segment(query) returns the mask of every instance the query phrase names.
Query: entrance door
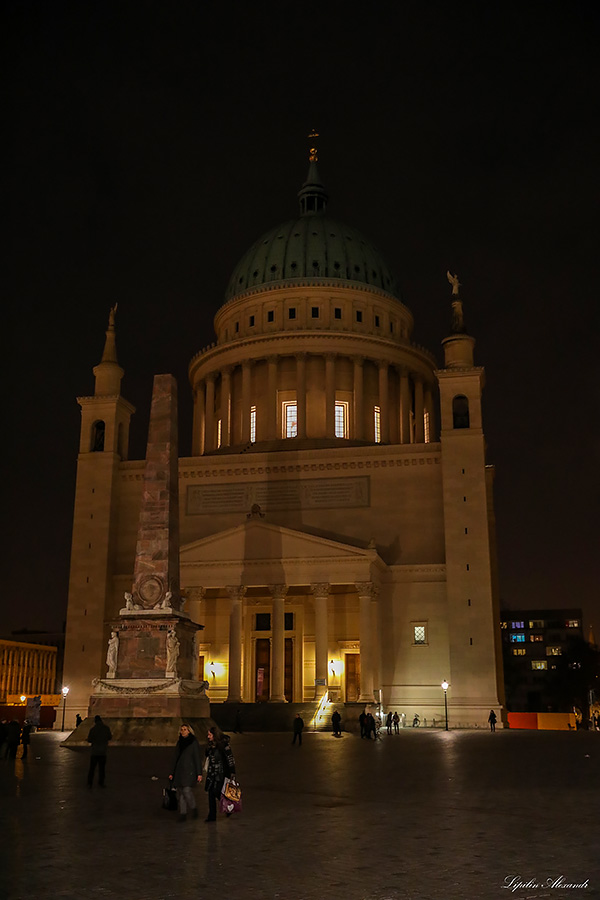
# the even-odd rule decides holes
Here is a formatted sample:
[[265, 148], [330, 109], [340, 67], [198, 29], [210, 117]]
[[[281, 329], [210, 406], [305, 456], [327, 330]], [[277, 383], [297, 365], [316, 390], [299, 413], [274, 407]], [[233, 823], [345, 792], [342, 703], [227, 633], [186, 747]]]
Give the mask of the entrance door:
[[360, 655], [357, 653], [345, 653], [345, 682], [346, 702], [358, 702], [360, 694]]
[[256, 702], [268, 702], [270, 693], [270, 638], [256, 639], [255, 687], [255, 698]]
[[284, 680], [284, 694], [286, 701], [291, 702], [293, 701], [293, 640], [290, 638], [285, 638], [285, 657]]

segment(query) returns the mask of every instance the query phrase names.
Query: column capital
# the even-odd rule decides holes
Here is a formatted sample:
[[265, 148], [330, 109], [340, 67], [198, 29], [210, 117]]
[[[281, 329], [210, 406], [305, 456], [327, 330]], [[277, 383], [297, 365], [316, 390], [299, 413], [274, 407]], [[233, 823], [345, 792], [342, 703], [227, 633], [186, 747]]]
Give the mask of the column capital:
[[242, 369], [246, 369], [247, 370], [251, 368], [254, 364], [254, 360], [252, 359], [243, 359], [241, 363]]
[[221, 376], [224, 377], [228, 377], [232, 374], [234, 367], [235, 369], [234, 365], [229, 364], [222, 367], [220, 371], [221, 371]]
[[217, 376], [217, 373], [213, 371], [208, 373], [204, 376], [204, 380], [208, 383], [210, 383], [214, 384], [215, 381]]
[[355, 585], [360, 597], [375, 600], [379, 593], [379, 587], [372, 582], [356, 582]]
[[206, 592], [206, 588], [201, 586], [199, 587], [182, 588], [182, 593], [187, 600], [194, 602], [200, 602], [204, 599]]
[[294, 356], [296, 360], [303, 360], [305, 361], [308, 355], [309, 355], [307, 351], [299, 351], [294, 353]]
[[233, 601], [238, 601], [242, 600], [245, 595], [247, 591], [247, 585], [226, 585], [225, 589], [229, 597]]
[[273, 599], [276, 600], [284, 600], [287, 594], [288, 590], [288, 584], [269, 584], [268, 587]]
[[315, 597], [315, 598], [320, 600], [328, 598], [329, 594], [330, 584], [328, 583], [311, 583], [311, 591]]
[[357, 366], [362, 367], [364, 364], [366, 357], [364, 356], [358, 355], [354, 355], [350, 357], [354, 365]]

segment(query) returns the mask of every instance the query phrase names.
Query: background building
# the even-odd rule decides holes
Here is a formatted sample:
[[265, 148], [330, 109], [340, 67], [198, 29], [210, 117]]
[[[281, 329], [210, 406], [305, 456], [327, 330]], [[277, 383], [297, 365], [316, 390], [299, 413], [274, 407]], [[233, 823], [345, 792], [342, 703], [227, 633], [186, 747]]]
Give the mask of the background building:
[[[299, 193], [300, 215], [261, 236], [235, 267], [222, 305], [215, 315], [216, 342], [195, 355], [188, 369], [194, 397], [192, 457], [179, 459], [181, 585], [193, 620], [204, 626], [197, 664], [209, 682], [212, 702], [318, 702], [327, 691], [340, 703], [368, 703], [381, 696], [387, 708], [443, 719], [442, 680], [448, 679], [451, 725], [485, 725], [490, 708], [502, 703], [502, 670], [496, 585], [492, 469], [486, 464], [481, 403], [485, 372], [473, 362], [474, 339], [466, 333], [457, 277], [452, 278], [452, 332], [444, 341], [444, 367], [438, 368], [432, 354], [412, 341], [413, 315], [401, 298], [391, 269], [363, 234], [331, 218], [313, 152], [307, 179]], [[79, 398], [82, 414], [74, 519], [65, 663], [71, 715], [86, 712], [92, 679], [103, 675], [109, 620], [117, 614], [131, 585], [144, 462], [127, 460], [131, 406], [121, 395], [122, 370], [117, 361], [114, 317], [111, 313], [104, 353], [95, 373], [94, 395]]]

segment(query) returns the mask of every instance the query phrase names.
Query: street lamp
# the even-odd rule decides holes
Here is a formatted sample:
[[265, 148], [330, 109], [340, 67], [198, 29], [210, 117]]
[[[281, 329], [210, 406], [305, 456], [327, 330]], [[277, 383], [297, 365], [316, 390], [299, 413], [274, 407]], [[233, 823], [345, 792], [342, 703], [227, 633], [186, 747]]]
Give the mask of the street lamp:
[[63, 702], [62, 725], [61, 731], [65, 731], [65, 718], [66, 702], [67, 696], [69, 692], [69, 687], [65, 686], [62, 688]]
[[444, 692], [445, 712], [445, 730], [448, 731], [448, 717], [447, 694], [447, 690], [450, 684], [445, 680], [440, 684]]

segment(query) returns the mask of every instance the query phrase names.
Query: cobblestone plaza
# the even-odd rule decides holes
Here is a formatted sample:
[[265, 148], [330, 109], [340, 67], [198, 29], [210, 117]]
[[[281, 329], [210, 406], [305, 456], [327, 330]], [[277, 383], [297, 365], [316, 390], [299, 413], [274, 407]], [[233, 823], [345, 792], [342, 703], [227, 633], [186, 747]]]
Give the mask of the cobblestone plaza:
[[171, 749], [112, 747], [109, 751], [106, 789], [86, 788], [87, 751], [62, 748], [60, 733], [33, 734], [28, 760], [0, 760], [2, 856], [0, 895], [8, 900], [103, 898], [110, 900], [173, 900], [217, 896], [233, 900], [313, 900], [323, 897], [357, 900], [448, 900], [504, 898], [600, 897], [600, 866], [598, 816], [600, 792], [600, 733], [444, 731], [407, 729], [372, 744], [353, 736], [305, 733], [302, 748], [291, 747], [291, 734], [245, 734], [231, 737], [245, 804], [241, 814], [205, 825], [206, 795], [198, 789], [200, 819], [178, 824], [176, 814], [161, 809], [161, 790], [170, 769]]

